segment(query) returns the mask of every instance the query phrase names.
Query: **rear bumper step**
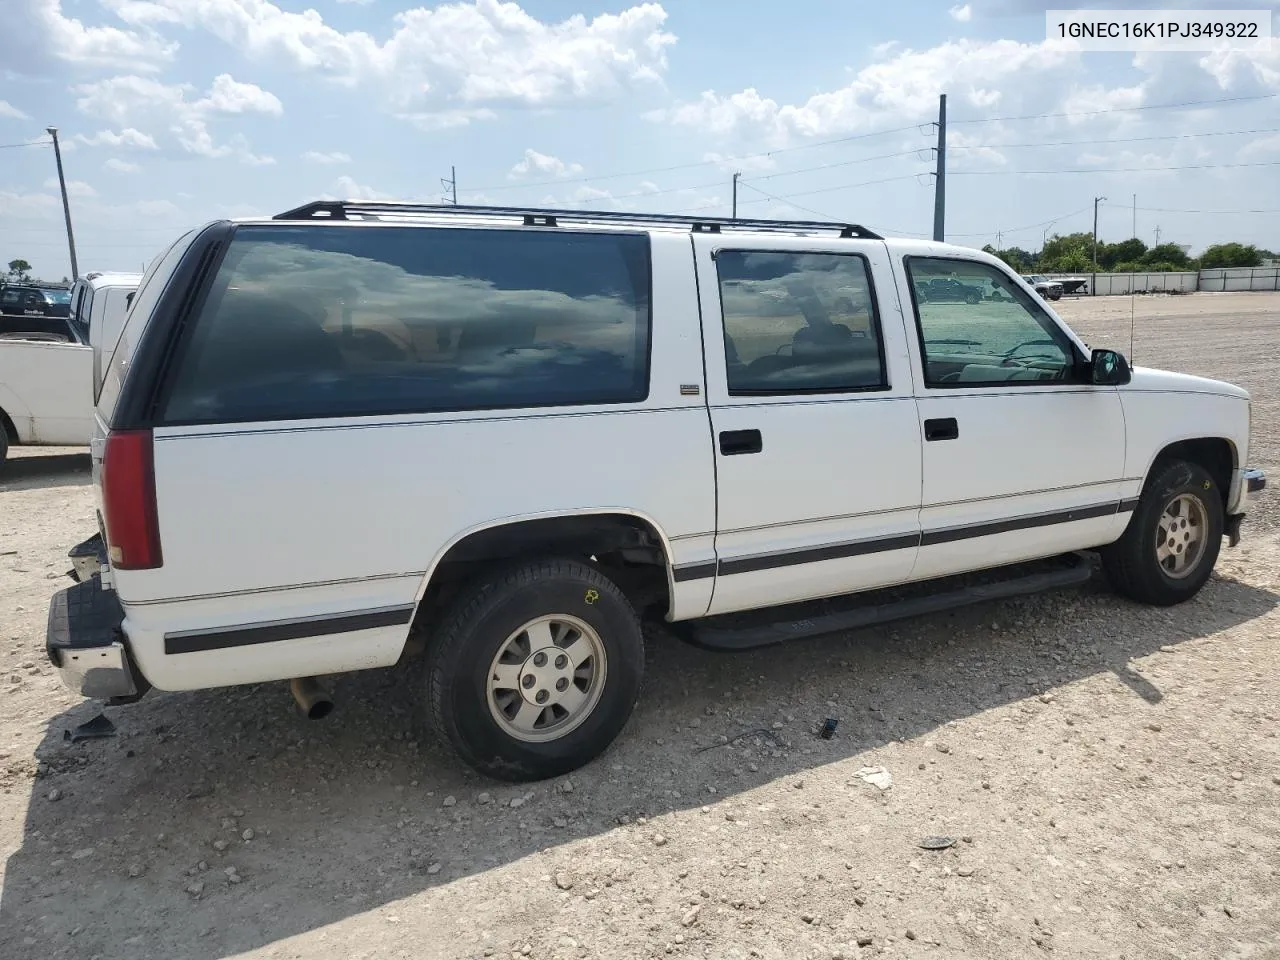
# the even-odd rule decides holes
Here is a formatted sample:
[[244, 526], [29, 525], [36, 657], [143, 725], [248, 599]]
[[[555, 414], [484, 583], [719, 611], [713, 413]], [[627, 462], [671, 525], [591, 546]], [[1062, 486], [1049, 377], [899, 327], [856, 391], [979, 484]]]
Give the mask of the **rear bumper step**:
[[[715, 650], [740, 651], [782, 643], [790, 640], [850, 630], [961, 607], [985, 601], [1012, 597], [1086, 582], [1092, 576], [1092, 559], [1086, 554], [1072, 554], [1058, 558], [925, 584], [879, 590], [836, 599], [789, 605], [780, 608], [672, 624], [691, 644]], [[971, 582], [981, 575], [983, 582]]]
[[46, 651], [66, 686], [83, 696], [91, 698], [128, 700], [137, 698], [149, 688], [131, 662], [121, 626], [123, 611], [115, 592], [103, 589], [100, 576], [95, 577], [58, 592], [50, 602], [46, 640]]

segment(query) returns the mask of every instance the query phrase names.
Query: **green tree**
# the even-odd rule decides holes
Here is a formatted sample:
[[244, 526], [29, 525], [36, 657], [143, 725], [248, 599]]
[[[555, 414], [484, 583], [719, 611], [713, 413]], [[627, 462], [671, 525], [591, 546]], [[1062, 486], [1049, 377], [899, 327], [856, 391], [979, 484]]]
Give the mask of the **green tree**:
[[30, 280], [30, 272], [32, 268], [29, 262], [23, 259], [16, 259], [8, 262], [8, 271], [12, 279], [19, 282], [25, 282]]
[[1014, 270], [1021, 273], [1029, 269], [1029, 255], [1017, 248], [1012, 248], [1004, 250], [997, 250], [989, 244], [982, 248], [984, 252], [997, 257], [1003, 261]]
[[1251, 267], [1259, 265], [1262, 260], [1261, 252], [1254, 246], [1231, 242], [1230, 243], [1210, 245], [1200, 257], [1200, 266], [1204, 268]]
[[1110, 271], [1119, 270], [1118, 263], [1137, 261], [1148, 251], [1144, 242], [1136, 237], [1113, 244], [1099, 243], [1098, 258], [1100, 268]]
[[1190, 257], [1177, 245], [1172, 243], [1165, 243], [1151, 248], [1139, 259], [1145, 270], [1155, 270], [1159, 264], [1160, 269], [1185, 270], [1192, 265]]

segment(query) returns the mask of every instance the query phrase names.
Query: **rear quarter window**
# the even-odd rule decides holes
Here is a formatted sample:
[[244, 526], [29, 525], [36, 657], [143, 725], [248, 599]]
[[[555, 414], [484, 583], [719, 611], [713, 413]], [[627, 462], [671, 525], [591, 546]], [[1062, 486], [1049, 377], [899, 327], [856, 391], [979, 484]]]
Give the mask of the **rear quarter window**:
[[406, 227], [311, 225], [238, 227], [188, 341], [181, 346], [162, 410], [164, 423], [244, 422], [386, 414], [638, 402], [647, 397], [650, 320], [649, 240], [645, 235]]

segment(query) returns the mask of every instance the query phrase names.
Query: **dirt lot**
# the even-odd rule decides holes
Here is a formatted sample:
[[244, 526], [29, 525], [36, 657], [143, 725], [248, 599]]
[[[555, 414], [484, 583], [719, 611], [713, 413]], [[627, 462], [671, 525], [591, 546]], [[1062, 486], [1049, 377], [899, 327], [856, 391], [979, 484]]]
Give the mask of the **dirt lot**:
[[[1215, 577], [1196, 601], [1170, 611], [1141, 608], [1112, 598], [1098, 581], [1078, 589], [738, 656], [705, 653], [655, 635], [640, 709], [612, 752], [567, 780], [519, 788], [479, 780], [412, 731], [416, 674], [410, 669], [354, 675], [338, 681], [339, 711], [319, 725], [296, 718], [284, 684], [184, 695], [159, 695], [108, 713], [119, 729], [115, 738], [70, 744], [63, 733], [97, 712], [62, 688], [42, 652], [48, 595], [65, 584], [66, 549], [93, 530], [86, 455], [28, 456], [21, 452], [0, 483], [0, 958], [32, 958], [415, 957], [969, 957], [1280, 957], [1280, 515], [1274, 497], [1248, 522], [1243, 547], [1224, 553]], [[1254, 463], [1280, 478], [1280, 296], [1262, 293], [1137, 298], [1137, 361], [1234, 380], [1254, 392]], [[1059, 307], [1094, 344], [1129, 348], [1128, 299], [1061, 302]], [[943, 834], [957, 842], [939, 853], [919, 848], [922, 837]], [[857, 776], [876, 766], [893, 776], [886, 791]], [[841, 721], [834, 740], [813, 736], [825, 716]]]

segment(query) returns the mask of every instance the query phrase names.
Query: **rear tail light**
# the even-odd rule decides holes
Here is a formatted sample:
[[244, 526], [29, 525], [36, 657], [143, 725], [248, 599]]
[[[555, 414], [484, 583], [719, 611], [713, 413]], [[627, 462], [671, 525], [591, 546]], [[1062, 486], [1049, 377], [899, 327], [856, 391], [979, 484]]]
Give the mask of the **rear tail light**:
[[120, 570], [154, 569], [162, 566], [162, 561], [155, 487], [152, 434], [150, 430], [110, 432], [106, 439], [102, 472], [102, 490], [107, 544], [111, 565]]

